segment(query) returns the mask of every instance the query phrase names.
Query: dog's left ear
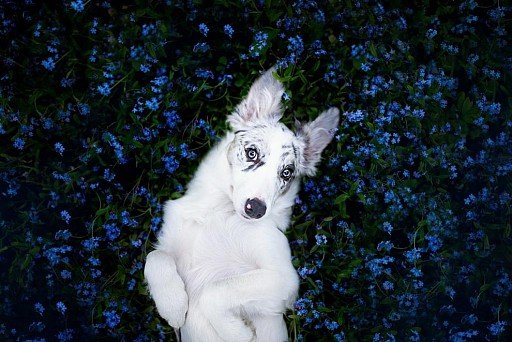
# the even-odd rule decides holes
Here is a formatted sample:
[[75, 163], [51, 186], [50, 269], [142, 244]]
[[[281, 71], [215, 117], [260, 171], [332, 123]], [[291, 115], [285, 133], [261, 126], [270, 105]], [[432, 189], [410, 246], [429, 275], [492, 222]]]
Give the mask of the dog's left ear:
[[313, 176], [316, 172], [316, 166], [320, 160], [322, 152], [332, 139], [337, 129], [339, 122], [339, 110], [333, 107], [322, 113], [313, 121], [299, 126], [296, 133], [298, 138], [304, 141], [305, 145], [301, 162], [304, 173], [309, 176]]
[[281, 82], [274, 78], [273, 74], [275, 67], [268, 70], [253, 83], [246, 98], [238, 105], [233, 113], [228, 116], [228, 122], [234, 130], [243, 130], [255, 125], [267, 122], [277, 122], [282, 116], [281, 98], [284, 92], [283, 86]]

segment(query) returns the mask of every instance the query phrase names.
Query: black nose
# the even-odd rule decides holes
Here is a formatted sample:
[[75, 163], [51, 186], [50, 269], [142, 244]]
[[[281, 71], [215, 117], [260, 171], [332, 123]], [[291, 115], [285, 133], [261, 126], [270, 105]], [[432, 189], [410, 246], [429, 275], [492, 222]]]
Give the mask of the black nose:
[[245, 207], [245, 213], [251, 218], [258, 219], [264, 216], [264, 215], [266, 211], [266, 206], [264, 202], [256, 198], [252, 199], [248, 199], [246, 202]]

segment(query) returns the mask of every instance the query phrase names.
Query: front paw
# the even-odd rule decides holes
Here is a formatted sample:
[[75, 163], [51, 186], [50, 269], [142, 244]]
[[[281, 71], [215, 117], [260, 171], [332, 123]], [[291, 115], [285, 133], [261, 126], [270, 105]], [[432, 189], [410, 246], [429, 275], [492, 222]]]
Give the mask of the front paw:
[[232, 315], [227, 315], [223, 317], [221, 322], [211, 322], [214, 328], [224, 341], [229, 342], [236, 342], [240, 341], [247, 342], [252, 342], [256, 340], [256, 337], [254, 329], [250, 327], [239, 317]]
[[158, 291], [153, 289], [152, 293], [151, 293], [156, 305], [158, 313], [168, 322], [168, 324], [174, 328], [179, 328], [184, 325], [186, 315], [188, 308], [188, 296], [184, 290], [178, 291], [175, 289], [162, 289]]
[[254, 328], [250, 327], [240, 316], [235, 314], [229, 308], [229, 294], [221, 295], [210, 289], [206, 289], [201, 296], [199, 303], [200, 309], [204, 315], [216, 332], [219, 337], [224, 341], [229, 342], [248, 342], [255, 341], [256, 337]]

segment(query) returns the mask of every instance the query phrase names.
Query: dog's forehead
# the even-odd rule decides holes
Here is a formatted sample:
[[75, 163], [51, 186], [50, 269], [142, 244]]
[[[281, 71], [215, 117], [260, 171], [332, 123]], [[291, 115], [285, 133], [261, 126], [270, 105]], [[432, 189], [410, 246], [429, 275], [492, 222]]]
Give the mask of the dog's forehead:
[[270, 151], [292, 150], [298, 148], [299, 142], [297, 137], [289, 128], [284, 125], [279, 123], [278, 125], [264, 126], [265, 125], [256, 126], [249, 130], [243, 132], [242, 138], [245, 144], [255, 144]]

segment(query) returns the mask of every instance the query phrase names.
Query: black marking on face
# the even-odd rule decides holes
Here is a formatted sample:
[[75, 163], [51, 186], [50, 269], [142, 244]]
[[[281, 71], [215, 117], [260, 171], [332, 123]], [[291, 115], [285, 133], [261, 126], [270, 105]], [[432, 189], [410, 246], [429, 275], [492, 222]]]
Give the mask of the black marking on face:
[[258, 124], [260, 125], [256, 125], [251, 128], [255, 129], [263, 129], [269, 127], [266, 125]]
[[246, 132], [246, 130], [238, 130], [233, 133], [236, 135], [237, 135], [237, 134]]
[[296, 146], [292, 143], [292, 147], [295, 158], [296, 160], [298, 157], [298, 150]]
[[252, 147], [256, 144], [259, 145], [263, 144], [263, 139], [262, 139], [259, 137], [251, 137], [250, 140], [244, 140], [243, 143], [246, 147]]
[[245, 172], [250, 171], [254, 171], [258, 169], [260, 167], [264, 165], [265, 165], [265, 161], [261, 160], [259, 160], [259, 162], [254, 163], [250, 165], [246, 168], [241, 171]]
[[282, 193], [286, 192], [290, 187], [290, 185], [295, 178], [296, 174], [296, 168], [295, 164], [297, 160], [298, 155], [298, 151], [296, 146], [292, 143], [283, 144], [282, 147], [283, 151], [280, 157], [281, 165], [277, 171], [277, 175], [279, 182], [279, 188]]
[[284, 152], [281, 156], [281, 161], [284, 162], [284, 161], [290, 154], [290, 152]]
[[[278, 170], [278, 177], [280, 185], [279, 187], [281, 192], [284, 193], [290, 188], [290, 186], [295, 178], [295, 167], [293, 164], [289, 164]], [[284, 178], [283, 176], [283, 172], [288, 169], [292, 170], [291, 176], [288, 178]]]

